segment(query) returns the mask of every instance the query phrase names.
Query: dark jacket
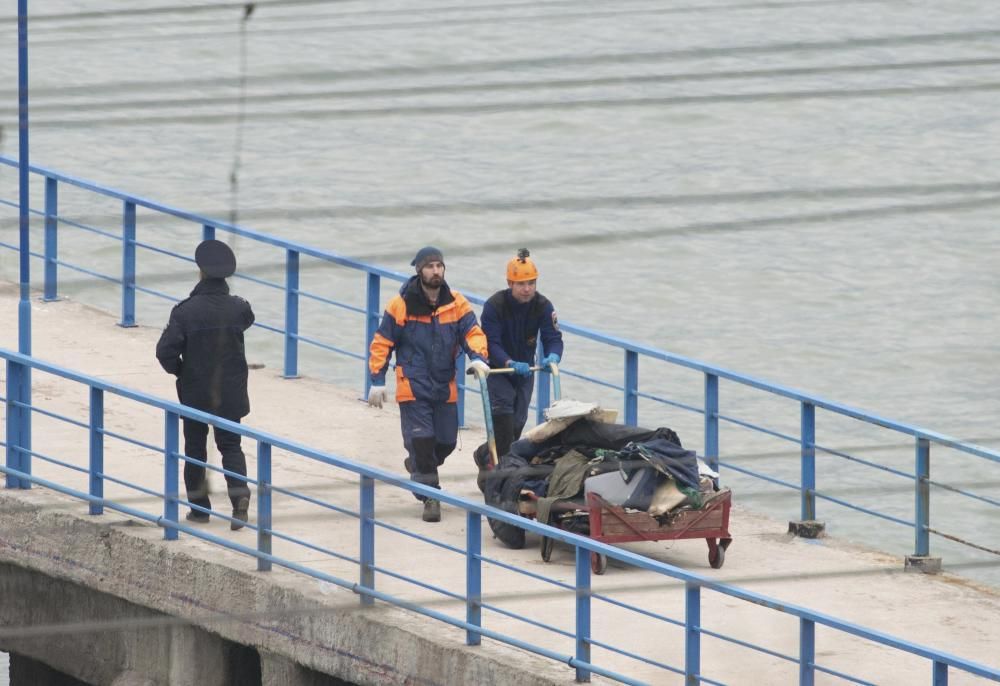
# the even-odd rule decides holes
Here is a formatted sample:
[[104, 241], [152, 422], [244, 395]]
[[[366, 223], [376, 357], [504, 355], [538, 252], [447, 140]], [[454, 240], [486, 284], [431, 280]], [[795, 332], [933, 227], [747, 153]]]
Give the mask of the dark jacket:
[[541, 335], [543, 354], [563, 355], [563, 342], [553, 305], [546, 297], [538, 293], [527, 303], [519, 303], [513, 297], [509, 288], [497, 292], [486, 301], [482, 313], [482, 327], [488, 339], [489, 359], [492, 368], [504, 368], [510, 360], [534, 363], [538, 336]]
[[175, 305], [157, 346], [156, 357], [167, 372], [178, 376], [178, 393], [181, 403], [229, 419], [240, 419], [250, 412], [247, 384], [248, 375], [243, 332], [254, 323], [254, 315], [249, 303], [240, 297], [229, 294], [229, 288], [224, 279], [206, 278], [198, 283], [188, 298]]
[[441, 287], [436, 308], [430, 305], [420, 284], [419, 277], [413, 276], [386, 307], [380, 326], [370, 345], [369, 367], [373, 385], [384, 385], [390, 355], [396, 351], [396, 402], [405, 402], [417, 399], [435, 402], [456, 402], [455, 361], [460, 351], [464, 350], [470, 358], [487, 360], [486, 339], [467, 300], [458, 291], [452, 291], [445, 282]]

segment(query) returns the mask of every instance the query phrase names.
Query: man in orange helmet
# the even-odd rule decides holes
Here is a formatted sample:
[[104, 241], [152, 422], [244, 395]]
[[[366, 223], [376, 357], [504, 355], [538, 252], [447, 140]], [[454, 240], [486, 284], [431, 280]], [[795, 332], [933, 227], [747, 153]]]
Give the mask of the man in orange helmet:
[[[404, 464], [412, 480], [440, 489], [438, 469], [456, 446], [458, 426], [457, 415], [456, 357], [463, 350], [471, 360], [470, 367], [487, 370], [487, 343], [470, 304], [459, 292], [451, 290], [445, 279], [445, 265], [442, 251], [432, 245], [419, 250], [411, 263], [417, 271], [388, 303], [380, 325], [370, 345], [369, 362], [371, 385], [367, 400], [370, 406], [381, 408], [385, 399], [385, 378], [391, 354], [396, 353], [396, 399], [399, 405], [402, 434], [409, 455]], [[440, 504], [438, 500], [416, 496], [425, 503], [422, 518], [428, 522], [440, 521]]]
[[563, 353], [563, 341], [554, 307], [550, 301], [536, 290], [538, 271], [527, 249], [521, 248], [513, 259], [508, 262], [506, 273], [508, 288], [497, 292], [484, 303], [481, 320], [488, 342], [490, 366], [494, 368], [511, 367], [515, 372], [507, 374], [491, 374], [487, 379], [495, 438], [498, 456], [506, 454], [512, 442], [519, 438], [526, 422], [533, 389], [533, 374], [530, 369], [535, 359], [537, 342], [540, 335], [543, 356], [538, 364], [558, 363]]

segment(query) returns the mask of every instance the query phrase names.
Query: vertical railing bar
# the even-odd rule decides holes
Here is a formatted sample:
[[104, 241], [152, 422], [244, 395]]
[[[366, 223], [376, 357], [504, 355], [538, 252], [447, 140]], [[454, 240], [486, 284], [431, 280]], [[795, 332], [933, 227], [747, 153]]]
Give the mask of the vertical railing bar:
[[815, 622], [809, 619], [800, 618], [799, 655], [799, 686], [813, 686], [815, 674]]
[[801, 520], [806, 521], [812, 521], [816, 519], [816, 501], [815, 494], [816, 484], [815, 461], [815, 446], [816, 442], [815, 425], [815, 405], [802, 401], [801, 406], [800, 435], [801, 459]]
[[704, 401], [704, 458], [708, 466], [714, 471], [719, 471], [719, 380], [717, 375], [706, 373], [705, 378]]
[[[179, 511], [178, 506], [179, 488], [178, 477], [180, 461], [178, 457], [179, 449], [179, 433], [178, 429], [179, 417], [176, 412], [166, 411], [165, 415], [164, 466], [164, 519], [177, 524]], [[178, 530], [174, 527], [166, 526], [164, 533], [165, 540], [178, 540]]]
[[214, 240], [216, 236], [216, 229], [214, 225], [206, 223], [202, 227], [202, 240], [205, 241], [210, 240]]
[[624, 424], [631, 426], [638, 426], [638, 352], [626, 349], [625, 354], [624, 393]]
[[[22, 365], [8, 358], [6, 365], [6, 466], [10, 469], [22, 471], [21, 464], [22, 454], [18, 449], [21, 443], [21, 416], [23, 411], [20, 406], [22, 385], [21, 381]], [[6, 476], [6, 487], [13, 489], [21, 488], [21, 478], [8, 472]]]
[[[103, 433], [104, 423], [104, 390], [94, 387], [90, 387], [89, 438], [89, 492], [92, 497], [104, 499], [104, 437]], [[89, 511], [91, 515], [98, 515], [103, 514], [103, 501], [90, 501]]]
[[[272, 552], [272, 536], [273, 522], [272, 499], [272, 475], [271, 444], [262, 440], [258, 440], [258, 458], [257, 465], [258, 475], [257, 498], [257, 547], [259, 552], [269, 556]], [[272, 571], [272, 561], [259, 556], [257, 567], [258, 571]]]
[[371, 383], [369, 365], [369, 355], [370, 345], [379, 326], [380, 312], [380, 275], [368, 271], [367, 278], [366, 294], [365, 341], [364, 348], [365, 354], [364, 361], [363, 385], [364, 393], [363, 397], [367, 398]]
[[[468, 510], [467, 515], [466, 569], [466, 620], [468, 624], [477, 627], [482, 627], [482, 563], [481, 559], [482, 527], [481, 514]], [[470, 629], [466, 633], [466, 645], [477, 646], [481, 644], [481, 634]]]
[[[576, 660], [589, 665], [591, 657], [591, 577], [591, 552], [587, 549], [576, 545], [575, 549], [576, 595], [576, 648], [575, 655]], [[581, 666], [576, 666], [576, 682], [589, 682], [591, 674], [589, 670]]]
[[44, 234], [44, 291], [43, 300], [48, 302], [58, 300], [57, 270], [58, 250], [58, 181], [54, 178], [45, 176], [45, 211]]
[[928, 439], [919, 437], [916, 441], [916, 450], [915, 507], [916, 511], [915, 522], [915, 556], [922, 557], [929, 556], [929, 544], [930, 472], [930, 444]]
[[[545, 412], [551, 404], [550, 374], [544, 372], [540, 373], [536, 373], [536, 424], [542, 424], [545, 420]], [[541, 339], [539, 338], [536, 344], [536, 355], [539, 360], [542, 359], [544, 351]]]
[[932, 683], [933, 686], [947, 686], [948, 682], [948, 664], [934, 660], [932, 670], [933, 670]]
[[700, 683], [700, 664], [701, 610], [700, 586], [693, 582], [689, 581], [685, 583], [685, 684], [692, 686]]
[[286, 260], [285, 317], [284, 356], [284, 378], [297, 378], [298, 352], [299, 302], [299, 264], [300, 256], [298, 251], [288, 249]]
[[466, 398], [465, 398], [467, 383], [465, 374], [466, 370], [466, 355], [459, 355], [456, 359], [456, 388], [460, 383], [463, 387], [461, 391], [457, 389], [456, 404], [458, 426], [465, 429], [465, 414]]
[[[359, 585], [364, 588], [374, 590], [375, 584], [375, 530], [374, 507], [375, 500], [374, 489], [374, 478], [362, 475], [360, 482], [360, 549], [359, 553], [360, 565], [360, 574]], [[374, 598], [370, 595], [362, 592], [360, 600], [362, 606], [370, 606], [374, 604]]]
[[136, 204], [128, 200], [124, 202], [123, 222], [122, 285], [122, 317], [119, 325], [123, 327], [135, 327], [136, 245]]

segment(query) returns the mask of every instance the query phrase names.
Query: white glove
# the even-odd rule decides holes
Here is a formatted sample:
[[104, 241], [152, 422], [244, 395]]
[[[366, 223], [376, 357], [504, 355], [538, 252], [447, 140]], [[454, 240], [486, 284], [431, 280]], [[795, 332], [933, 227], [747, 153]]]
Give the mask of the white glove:
[[474, 371], [477, 375], [482, 374], [488, 374], [490, 369], [488, 364], [480, 359], [477, 358], [472, 360], [469, 365], [469, 368]]
[[386, 397], [386, 390], [384, 385], [379, 386], [373, 385], [370, 388], [368, 393], [367, 402], [371, 407], [382, 408]]

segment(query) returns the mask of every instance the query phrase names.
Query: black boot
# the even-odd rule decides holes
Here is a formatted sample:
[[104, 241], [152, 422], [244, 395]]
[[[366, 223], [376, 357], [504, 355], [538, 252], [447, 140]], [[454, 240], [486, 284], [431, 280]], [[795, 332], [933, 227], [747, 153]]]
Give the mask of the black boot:
[[[439, 487], [439, 482], [437, 468], [437, 458], [435, 452], [435, 440], [432, 436], [427, 438], [413, 438], [411, 444], [413, 455], [412, 461], [413, 471], [411, 475], [411, 479], [428, 486]], [[418, 500], [423, 501], [427, 498], [415, 494]]]
[[511, 444], [514, 439], [514, 418], [512, 414], [504, 414], [498, 415], [494, 414], [492, 418], [495, 441], [498, 459], [509, 452]]

